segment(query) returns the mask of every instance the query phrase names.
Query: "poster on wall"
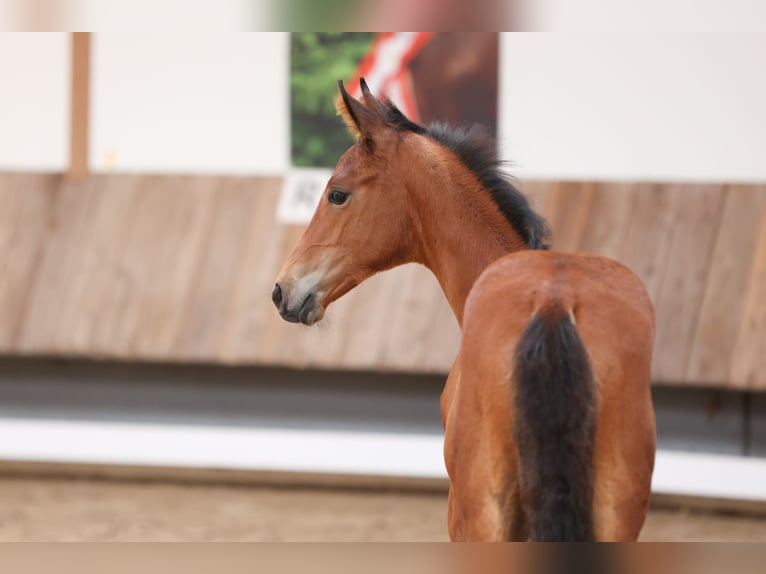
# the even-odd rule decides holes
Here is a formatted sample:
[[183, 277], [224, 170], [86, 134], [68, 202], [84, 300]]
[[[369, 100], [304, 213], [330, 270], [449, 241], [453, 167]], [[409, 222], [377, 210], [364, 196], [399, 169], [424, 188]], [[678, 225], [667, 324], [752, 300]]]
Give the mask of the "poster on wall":
[[353, 140], [336, 115], [335, 104], [338, 80], [343, 79], [351, 96], [360, 97], [359, 78], [364, 77], [375, 96], [388, 98], [412, 120], [423, 124], [441, 120], [455, 125], [477, 123], [485, 125], [492, 133], [496, 132], [498, 100], [498, 32], [459, 33], [397, 32], [393, 33], [292, 33], [290, 43], [290, 64], [291, 170], [286, 179], [278, 210], [278, 219], [284, 223], [307, 223], [312, 215], [334, 165]]

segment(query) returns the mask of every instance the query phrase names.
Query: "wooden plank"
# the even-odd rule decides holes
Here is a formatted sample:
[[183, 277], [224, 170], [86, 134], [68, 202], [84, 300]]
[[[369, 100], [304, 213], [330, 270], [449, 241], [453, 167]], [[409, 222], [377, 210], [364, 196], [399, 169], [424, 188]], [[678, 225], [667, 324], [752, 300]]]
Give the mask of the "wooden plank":
[[[742, 319], [733, 353], [731, 372], [728, 381], [731, 384], [755, 390], [766, 390], [766, 201], [761, 213], [760, 229], [753, 259], [753, 266], [747, 282], [747, 294], [745, 298]], [[760, 190], [761, 196], [766, 196], [766, 186], [762, 186]]]
[[[322, 322], [309, 328], [299, 328], [299, 332], [295, 333], [295, 326], [283, 326], [281, 332], [281, 344], [286, 348], [293, 347], [293, 351], [301, 357], [302, 365], [306, 367], [319, 368], [338, 368], [333, 365], [341, 365], [341, 368], [347, 369], [352, 367], [344, 359], [348, 349], [348, 341], [358, 335], [356, 328], [358, 321], [364, 315], [354, 312], [356, 303], [365, 299], [367, 284], [363, 282], [361, 286], [351, 291], [338, 300], [332, 303]], [[271, 307], [269, 311], [275, 313], [275, 309]], [[377, 362], [370, 368], [375, 369]]]
[[70, 160], [67, 175], [71, 178], [82, 178], [88, 175], [89, 124], [90, 90], [90, 65], [91, 37], [90, 33], [77, 32], [72, 34], [71, 71], [71, 99], [70, 106], [71, 110], [70, 131]]
[[207, 235], [217, 189], [221, 184], [219, 178], [198, 177], [154, 178], [153, 184], [143, 185], [138, 193], [134, 222], [124, 256], [127, 271], [134, 279], [136, 295], [120, 318], [119, 324], [125, 326], [113, 344], [114, 350], [125, 346], [130, 355], [153, 359], [176, 359], [173, 350], [183, 318], [186, 312], [185, 301], [196, 280], [195, 273], [198, 258]]
[[76, 305], [69, 299], [72, 285], [78, 283], [80, 274], [89, 272], [89, 269], [80, 267], [82, 248], [89, 243], [89, 223], [92, 219], [92, 213], [97, 205], [98, 196], [92, 180], [88, 179], [81, 182], [67, 181], [62, 179], [54, 193], [48, 232], [35, 282], [29, 285], [30, 297], [24, 320], [20, 326], [17, 348], [21, 353], [52, 354], [64, 354], [71, 353], [69, 325], [62, 318], [77, 311]]
[[401, 278], [394, 291], [397, 296], [389, 308], [389, 315], [385, 331], [380, 335], [383, 352], [381, 358], [382, 366], [389, 369], [420, 370], [429, 346], [427, 342], [438, 334], [432, 331], [434, 313], [446, 310], [438, 302], [445, 299], [438, 282], [430, 272], [424, 267], [412, 264], [401, 268]]
[[730, 380], [735, 348], [742, 323], [748, 282], [752, 273], [753, 263], [766, 197], [762, 189], [750, 186], [732, 186], [727, 189], [723, 216], [714, 251], [702, 306], [687, 369], [686, 379], [697, 384], [726, 386], [734, 383]]
[[78, 242], [70, 247], [74, 252], [69, 266], [73, 277], [67, 283], [65, 304], [56, 326], [56, 338], [59, 348], [68, 354], [86, 354], [98, 357], [130, 358], [130, 354], [125, 340], [114, 341], [114, 333], [123, 326], [122, 319], [124, 313], [140, 288], [141, 279], [132, 274], [126, 265], [125, 252], [138, 207], [142, 178], [136, 176], [110, 177], [89, 177], [90, 212], [83, 226], [85, 231]]
[[0, 318], [0, 352], [11, 352], [15, 349], [29, 303], [30, 291], [29, 286], [34, 283], [43, 253], [50, 216], [52, 193], [58, 178], [46, 175], [0, 175]]
[[189, 282], [187, 294], [182, 303], [183, 309], [179, 331], [174, 343], [174, 352], [184, 357], [196, 357], [211, 358], [219, 356], [219, 340], [223, 337], [236, 284], [235, 280], [247, 245], [242, 240], [247, 236], [255, 206], [255, 195], [250, 181], [226, 178], [219, 183], [213, 194], [207, 228], [199, 245], [195, 269], [186, 277]]
[[373, 369], [382, 363], [384, 351], [380, 336], [391, 328], [391, 314], [394, 309], [395, 302], [398, 298], [397, 293], [407, 273], [405, 268], [391, 270], [369, 279], [357, 288], [359, 292], [349, 312], [351, 328], [347, 337], [342, 362], [352, 369]]
[[90, 206], [88, 217], [83, 224], [83, 232], [77, 243], [70, 247], [69, 278], [61, 295], [66, 304], [62, 307], [56, 326], [55, 337], [57, 349], [67, 353], [91, 353], [97, 356], [114, 354], [109, 345], [109, 335], [112, 325], [112, 317], [122, 308], [124, 296], [135, 288], [122, 268], [125, 239], [132, 221], [139, 181], [136, 177], [109, 178], [101, 176], [93, 179], [90, 186], [80, 188], [83, 202], [87, 200]]
[[233, 289], [217, 350], [217, 356], [226, 363], [256, 362], [261, 358], [262, 362], [269, 363], [268, 357], [258, 345], [259, 338], [265, 331], [267, 318], [280, 319], [270, 300], [270, 294], [279, 268], [282, 264], [282, 251], [279, 247], [282, 243], [287, 226], [276, 225], [275, 215], [281, 183], [279, 178], [260, 178], [251, 181], [253, 208], [246, 234], [238, 239], [244, 247], [236, 274], [232, 277]]
[[641, 190], [633, 184], [619, 183], [602, 183], [594, 185], [587, 222], [579, 242], [578, 251], [598, 254], [615, 259], [619, 258], [622, 254], [636, 198]]
[[0, 322], [0, 349], [5, 352], [11, 351], [18, 319], [19, 300], [26, 289], [24, 278], [16, 278], [7, 270], [14, 265], [14, 259], [23, 263], [26, 259], [26, 253], [15, 256], [14, 251], [14, 244], [24, 207], [25, 195], [19, 192], [18, 187], [23, 186], [25, 181], [29, 176], [24, 175], [2, 174], [0, 178], [0, 315], [4, 320]]
[[579, 250], [580, 243], [587, 227], [588, 215], [594, 192], [594, 185], [589, 183], [562, 182], [555, 185], [549, 190], [543, 212], [552, 230], [552, 248], [557, 251], [574, 252]]
[[624, 241], [617, 259], [636, 273], [643, 281], [653, 302], [657, 301], [668, 260], [667, 247], [673, 225], [673, 220], [679, 200], [679, 190], [674, 187], [668, 187], [655, 184], [637, 184], [635, 190], [635, 197], [631, 207], [631, 213]]
[[660, 290], [655, 302], [657, 325], [653, 371], [654, 380], [664, 383], [685, 383], [685, 374], [707, 279], [711, 266], [712, 254], [721, 219], [724, 195], [723, 187], [712, 185], [677, 185], [679, 195], [670, 238], [665, 248], [668, 254], [668, 262]]
[[447, 373], [451, 368], [458, 353], [461, 339], [461, 332], [456, 319], [440, 289], [432, 296], [433, 308], [431, 321], [428, 328], [428, 334], [420, 344], [425, 346], [424, 354], [421, 359], [420, 369], [428, 373]]

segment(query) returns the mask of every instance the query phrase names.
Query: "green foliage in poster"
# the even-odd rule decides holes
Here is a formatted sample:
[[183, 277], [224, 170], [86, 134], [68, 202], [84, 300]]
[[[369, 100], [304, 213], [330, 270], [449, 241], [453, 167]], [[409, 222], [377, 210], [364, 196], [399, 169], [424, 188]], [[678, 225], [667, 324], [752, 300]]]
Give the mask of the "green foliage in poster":
[[339, 79], [346, 81], [353, 75], [359, 62], [367, 54], [375, 33], [292, 33], [291, 38], [291, 139], [293, 165], [307, 167], [333, 167], [341, 155], [353, 141], [336, 115], [334, 104]]

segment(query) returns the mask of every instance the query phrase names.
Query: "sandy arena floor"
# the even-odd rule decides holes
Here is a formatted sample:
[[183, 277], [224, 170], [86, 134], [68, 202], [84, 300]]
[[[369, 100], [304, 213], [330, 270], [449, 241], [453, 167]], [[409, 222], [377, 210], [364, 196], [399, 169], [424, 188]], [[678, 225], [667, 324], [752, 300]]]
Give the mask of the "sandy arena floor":
[[[440, 494], [386, 492], [299, 488], [271, 488], [254, 486], [153, 483], [52, 478], [0, 478], [0, 540], [5, 541], [330, 541], [446, 541], [445, 519], [446, 497]], [[658, 510], [651, 512], [643, 533], [644, 540], [733, 540], [766, 541], [766, 519], [683, 511]]]

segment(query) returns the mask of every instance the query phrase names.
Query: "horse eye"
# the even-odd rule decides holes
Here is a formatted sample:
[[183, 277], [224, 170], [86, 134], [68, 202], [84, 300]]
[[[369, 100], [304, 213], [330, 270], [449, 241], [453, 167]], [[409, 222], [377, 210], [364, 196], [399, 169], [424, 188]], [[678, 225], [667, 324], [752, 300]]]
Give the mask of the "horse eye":
[[350, 194], [341, 190], [337, 189], [332, 189], [328, 196], [328, 202], [338, 205], [342, 205], [348, 198]]

